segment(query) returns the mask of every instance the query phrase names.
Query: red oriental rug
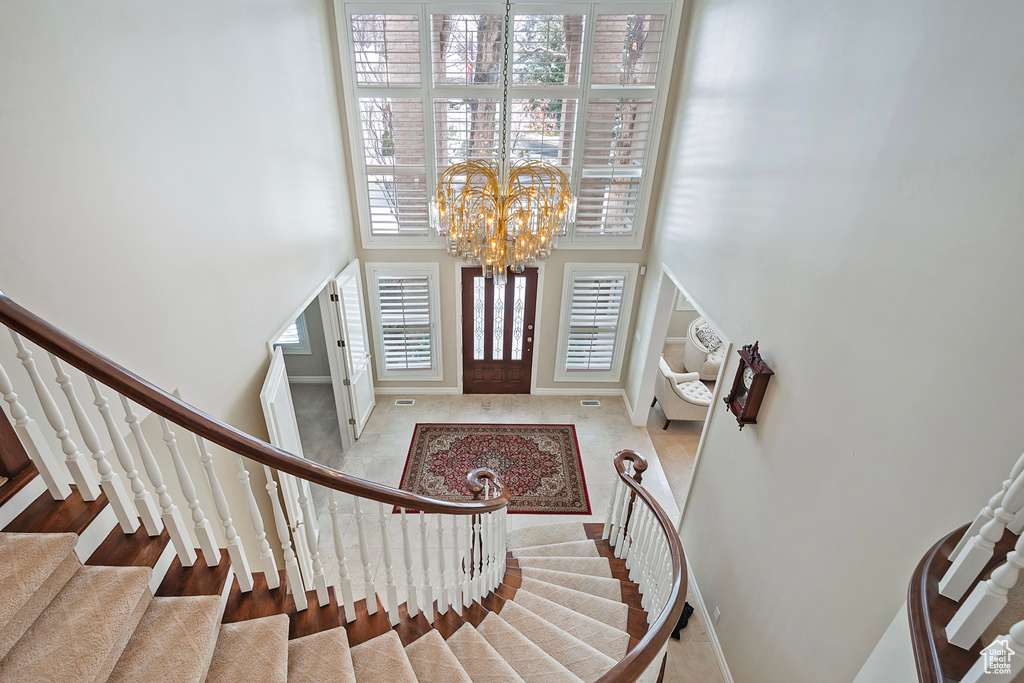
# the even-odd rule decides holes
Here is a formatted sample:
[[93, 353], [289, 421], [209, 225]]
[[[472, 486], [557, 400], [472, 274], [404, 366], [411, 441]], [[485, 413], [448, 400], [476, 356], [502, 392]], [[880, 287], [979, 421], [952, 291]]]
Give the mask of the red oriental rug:
[[500, 482], [513, 493], [507, 510], [511, 513], [538, 514], [591, 514], [590, 506], [574, 425], [465, 424], [421, 423], [416, 425], [400, 486], [402, 490], [449, 500], [469, 501], [473, 499], [466, 487], [466, 475], [475, 468], [488, 467], [498, 473]]

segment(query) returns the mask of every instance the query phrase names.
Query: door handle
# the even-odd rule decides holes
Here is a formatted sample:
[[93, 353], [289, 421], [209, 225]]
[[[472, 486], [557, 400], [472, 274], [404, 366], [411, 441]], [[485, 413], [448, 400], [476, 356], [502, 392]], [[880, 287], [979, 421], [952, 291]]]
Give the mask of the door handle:
[[527, 340], [528, 343], [532, 343], [532, 337], [528, 337]]

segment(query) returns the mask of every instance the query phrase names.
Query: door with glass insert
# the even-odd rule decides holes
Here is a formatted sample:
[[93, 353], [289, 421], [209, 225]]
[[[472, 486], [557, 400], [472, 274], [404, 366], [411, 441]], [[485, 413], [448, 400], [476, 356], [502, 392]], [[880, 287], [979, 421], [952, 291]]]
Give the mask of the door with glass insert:
[[464, 393], [530, 393], [537, 289], [537, 268], [528, 268], [520, 275], [509, 272], [506, 283], [497, 286], [495, 278], [484, 278], [480, 268], [464, 268], [462, 272], [463, 334]]

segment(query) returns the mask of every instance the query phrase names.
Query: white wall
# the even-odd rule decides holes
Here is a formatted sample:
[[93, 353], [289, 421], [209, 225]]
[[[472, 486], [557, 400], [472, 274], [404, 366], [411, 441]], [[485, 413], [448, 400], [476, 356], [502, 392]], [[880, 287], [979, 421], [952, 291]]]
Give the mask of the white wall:
[[[695, 4], [681, 99], [673, 109], [676, 129], [648, 272], [666, 266], [739, 346], [757, 340], [775, 374], [756, 426], [739, 431], [727, 414], [712, 421], [682, 525], [684, 547], [708, 607], [723, 614], [715, 626], [736, 682], [838, 683], [853, 680], [903, 602], [913, 567], [934, 541], [971, 517], [1001, 482], [1024, 446], [1024, 424], [1016, 417], [1024, 408], [1024, 369], [1014, 353], [1024, 342], [1024, 281], [1019, 276], [1024, 230], [1024, 3], [1008, 1], [700, 0]], [[649, 331], [657, 280], [648, 276], [637, 329]], [[626, 386], [636, 394], [641, 370], [634, 362]], [[632, 356], [640, 358], [650, 339], [641, 339]], [[737, 369], [735, 353], [727, 365], [727, 378]]]
[[[186, 401], [252, 434], [266, 435], [258, 394], [268, 362], [266, 342], [324, 277], [338, 270], [354, 256], [349, 205], [325, 4], [317, 0], [204, 0], [133, 2], [118, 0], [25, 0], [0, 3], [0, 286], [10, 297], [162, 387], [179, 389]], [[233, 500], [242, 501], [232, 459], [223, 458], [225, 487]], [[263, 474], [254, 467], [254, 488]]]
[[854, 683], [919, 683], [912, 647], [907, 606], [905, 602], [886, 630], [854, 680]]

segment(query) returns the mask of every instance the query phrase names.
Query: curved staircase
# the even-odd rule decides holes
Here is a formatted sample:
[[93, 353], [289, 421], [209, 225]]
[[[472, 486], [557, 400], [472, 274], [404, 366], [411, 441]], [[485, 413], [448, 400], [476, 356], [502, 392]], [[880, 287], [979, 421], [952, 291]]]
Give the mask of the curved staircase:
[[[490, 469], [466, 473], [471, 502], [437, 500], [355, 478], [281, 450], [202, 413], [81, 344], [0, 294], [0, 322], [9, 328], [23, 366], [61, 451], [53, 451], [21, 401], [0, 358], [0, 391], [12, 417], [0, 414], [0, 465], [10, 478], [0, 486], [0, 681], [376, 681], [394, 683], [418, 681], [602, 683], [661, 680], [666, 642], [683, 610], [686, 587], [685, 558], [672, 521], [640, 482], [647, 462], [635, 451], [619, 451], [613, 462], [617, 475], [603, 524], [560, 523], [509, 530], [505, 513], [510, 496]], [[225, 449], [247, 502], [241, 511], [231, 511], [209, 443]], [[103, 444], [64, 364], [84, 373], [109, 440]], [[67, 418], [42, 377], [31, 344], [49, 357], [71, 414]], [[328, 488], [332, 534], [320, 534], [308, 484]], [[162, 433], [167, 456], [157, 457], [143, 430], [139, 408], [151, 411]], [[253, 489], [246, 463], [264, 466], [266, 491]], [[240, 537], [250, 532], [260, 555], [250, 563]], [[166, 483], [173, 476], [187, 512], [177, 506]], [[112, 416], [111, 405], [122, 406], [128, 437]], [[274, 513], [265, 524], [259, 500]]]

